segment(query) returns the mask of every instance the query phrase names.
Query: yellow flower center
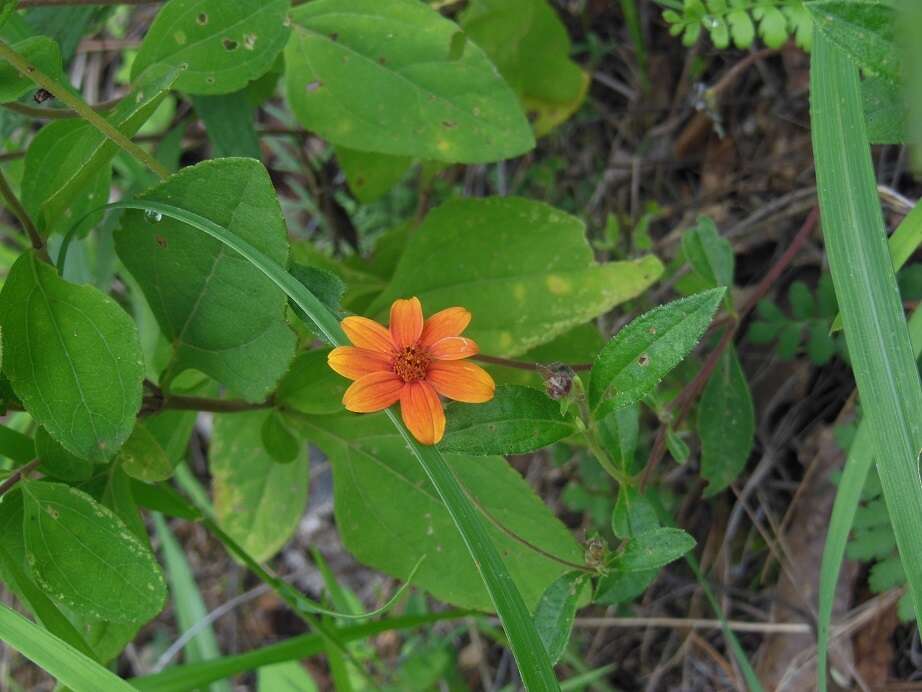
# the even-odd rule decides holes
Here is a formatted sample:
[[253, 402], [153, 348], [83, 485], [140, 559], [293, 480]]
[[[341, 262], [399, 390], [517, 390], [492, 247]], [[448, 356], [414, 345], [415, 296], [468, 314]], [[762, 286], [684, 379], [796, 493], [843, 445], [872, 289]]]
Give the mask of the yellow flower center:
[[403, 349], [396, 357], [393, 364], [394, 372], [406, 383], [416, 382], [425, 378], [432, 359], [426, 353], [411, 346]]

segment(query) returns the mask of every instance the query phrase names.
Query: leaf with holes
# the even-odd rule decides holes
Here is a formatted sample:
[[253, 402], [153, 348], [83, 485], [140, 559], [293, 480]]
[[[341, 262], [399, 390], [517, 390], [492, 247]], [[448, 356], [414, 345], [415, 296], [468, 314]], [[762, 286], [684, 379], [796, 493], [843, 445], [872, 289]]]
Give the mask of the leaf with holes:
[[513, 91], [507, 86], [483, 52], [456, 25], [425, 4], [412, 0], [315, 0], [292, 10], [293, 36], [286, 50], [286, 79], [289, 104], [300, 123], [335, 144], [364, 151], [453, 162], [471, 163], [501, 160], [522, 154], [535, 146], [531, 130]]
[[81, 491], [61, 484], [37, 481], [22, 484], [25, 510], [24, 530], [27, 564], [34, 579], [47, 593], [77, 613], [120, 623], [145, 622], [158, 614], [165, 603], [167, 585], [152, 553], [114, 513]]
[[640, 316], [619, 331], [598, 355], [592, 369], [589, 390], [589, 400], [595, 419], [601, 419], [609, 412], [637, 402], [654, 389], [663, 377], [684, 359], [705, 332], [726, 289], [721, 287], [693, 295], [656, 308]]
[[[188, 225], [173, 219], [130, 210], [122, 218], [122, 228], [115, 233], [116, 252], [143, 290], [164, 335], [173, 344], [173, 356], [164, 379], [168, 381], [186, 369], [199, 369], [251, 402], [263, 400], [279, 380], [294, 355], [295, 336], [285, 319], [287, 301], [284, 293], [246, 259]], [[287, 264], [289, 251], [286, 227], [275, 191], [264, 167], [256, 160], [228, 158], [209, 161], [184, 169], [142, 196], [146, 200], [168, 202], [204, 216], [247, 241], [282, 266]]]
[[14, 390], [32, 416], [70, 453], [92, 462], [105, 462], [115, 454], [130, 434], [141, 403], [143, 372], [143, 358], [136, 328], [131, 319], [117, 303], [93, 287], [73, 285], [59, 278], [56, 271], [28, 251], [15, 262], [0, 292], [0, 320], [4, 341], [4, 370]]
[[132, 79], [154, 64], [164, 64], [183, 70], [175, 87], [190, 94], [225, 94], [237, 91], [270, 70], [289, 38], [290, 28], [287, 16], [290, 8], [289, 0], [172, 0], [160, 10], [150, 28], [132, 65]]

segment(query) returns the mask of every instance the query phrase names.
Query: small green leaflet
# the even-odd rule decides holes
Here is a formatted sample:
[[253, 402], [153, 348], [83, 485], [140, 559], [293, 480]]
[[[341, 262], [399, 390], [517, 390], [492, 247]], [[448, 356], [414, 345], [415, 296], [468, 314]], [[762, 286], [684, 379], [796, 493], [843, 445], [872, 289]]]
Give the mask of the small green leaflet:
[[14, 390], [32, 416], [70, 453], [93, 462], [105, 462], [115, 454], [130, 434], [141, 403], [141, 385], [143, 377], [143, 358], [135, 324], [117, 303], [93, 287], [73, 285], [60, 279], [53, 268], [39, 260], [33, 252], [25, 252], [14, 264], [0, 293], [0, 323], [4, 336], [4, 370]]
[[687, 355], [705, 332], [726, 289], [721, 287], [683, 298], [653, 309], [637, 318], [620, 330], [598, 355], [592, 369], [589, 391], [589, 401], [595, 417], [600, 419], [612, 411], [639, 401], [655, 387], [665, 375]]
[[623, 551], [614, 558], [613, 564], [614, 568], [627, 572], [641, 572], [659, 568], [679, 558], [693, 548], [696, 542], [688, 533], [676, 528], [657, 528], [636, 535], [628, 541]]
[[732, 285], [734, 270], [734, 255], [730, 243], [718, 233], [716, 226], [712, 220], [706, 217], [700, 217], [696, 226], [688, 230], [682, 237], [682, 250], [687, 260], [695, 272], [705, 279], [708, 288]]
[[577, 607], [577, 601], [586, 580], [586, 574], [578, 571], [565, 573], [552, 583], [542, 595], [537, 605], [534, 616], [535, 626], [552, 663], [556, 663], [564, 652], [570, 637]]
[[369, 152], [463, 163], [497, 161], [522, 154], [534, 147], [533, 135], [516, 97], [481, 50], [456, 25], [425, 4], [414, 0], [316, 0], [293, 9], [293, 36], [286, 49], [286, 77], [289, 105], [301, 124], [336, 145]]
[[478, 456], [496, 454], [521, 454], [537, 450], [576, 433], [577, 429], [573, 422], [561, 415], [559, 402], [554, 401], [541, 391], [527, 387], [510, 385], [497, 388], [494, 398], [485, 403], [476, 405], [456, 403], [451, 404], [446, 414], [447, 422], [445, 436], [439, 447], [443, 451], [460, 452]]
[[22, 483], [25, 511], [24, 528], [27, 562], [32, 576], [47, 593], [77, 613], [120, 623], [146, 622], [159, 613], [166, 599], [166, 585], [156, 560], [149, 550], [112, 511], [98, 503], [85, 493], [65, 485], [40, 481]]
[[343, 410], [342, 397], [350, 382], [330, 369], [327, 363], [328, 349], [300, 353], [280, 382], [276, 395], [276, 401], [282, 406], [302, 413], [314, 415], [338, 413]]
[[168, 479], [173, 475], [173, 464], [152, 433], [142, 424], [138, 423], [131, 435], [120, 450], [116, 460], [127, 475], [138, 480], [151, 483]]
[[612, 514], [612, 528], [614, 535], [625, 540], [659, 528], [659, 523], [655, 508], [647, 498], [639, 494], [637, 490], [624, 484], [619, 490], [618, 498]]
[[335, 149], [337, 160], [345, 176], [350, 190], [359, 201], [366, 204], [376, 201], [392, 189], [408, 173], [413, 161], [411, 157], [399, 156], [354, 150], [338, 145]]
[[743, 469], [751, 451], [755, 432], [755, 411], [748, 384], [734, 349], [730, 347], [720, 359], [703, 392], [698, 406], [697, 427], [701, 443], [701, 476], [708, 481], [705, 496], [712, 496], [732, 483]]
[[288, 14], [291, 0], [172, 0], [163, 6], [149, 30], [132, 65], [132, 80], [153, 64], [164, 64], [183, 70], [175, 87], [190, 94], [227, 94], [244, 88], [251, 81], [268, 72], [288, 40], [290, 33]]

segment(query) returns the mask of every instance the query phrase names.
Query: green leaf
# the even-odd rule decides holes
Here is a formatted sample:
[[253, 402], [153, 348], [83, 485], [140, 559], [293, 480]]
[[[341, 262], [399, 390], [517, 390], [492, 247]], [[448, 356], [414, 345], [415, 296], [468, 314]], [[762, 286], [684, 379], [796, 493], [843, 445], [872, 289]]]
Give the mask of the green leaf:
[[349, 382], [331, 370], [327, 362], [328, 348], [299, 354], [281, 381], [276, 394], [276, 401], [283, 406], [306, 414], [315, 415], [338, 413], [342, 411], [342, 399]]
[[721, 357], [702, 394], [697, 413], [697, 429], [701, 442], [701, 475], [708, 483], [705, 496], [712, 496], [729, 486], [743, 469], [752, 449], [755, 430], [755, 417], [754, 406], [748, 384], [734, 349], [730, 347]]
[[[43, 72], [56, 78], [63, 77], [61, 53], [58, 44], [48, 36], [34, 36], [13, 43], [11, 47]], [[4, 102], [16, 100], [35, 87], [34, 82], [23, 76], [9, 63], [3, 62], [0, 66], [0, 101]], [[16, 2], [6, 3], [15, 6]]]
[[681, 557], [695, 546], [696, 542], [690, 535], [680, 529], [667, 527], [653, 529], [635, 536], [628, 541], [623, 551], [615, 558], [614, 567], [627, 572], [640, 572], [659, 568]]
[[247, 0], [171, 0], [158, 13], [146, 36], [132, 65], [132, 80], [153, 64], [165, 64], [182, 70], [175, 88], [191, 94], [225, 94], [241, 90], [251, 81], [268, 72], [288, 40], [290, 33], [288, 14], [291, 0], [262, 0], [258, 3]]
[[[42, 128], [29, 147], [26, 155], [22, 186], [22, 203], [40, 229], [46, 233], [65, 232], [91, 210], [104, 204], [108, 197], [112, 161], [119, 151], [118, 145], [86, 121], [76, 118], [53, 122]], [[129, 95], [125, 98], [106, 116], [106, 120], [125, 136], [132, 137], [155, 111], [174, 83], [177, 74], [175, 70], [158, 69], [146, 74]]]
[[598, 422], [598, 431], [603, 444], [615, 463], [622, 469], [629, 473], [634, 473], [635, 457], [637, 448], [639, 429], [639, 405], [630, 405], [611, 412]]
[[593, 601], [599, 604], [615, 605], [629, 601], [642, 594], [655, 579], [658, 574], [658, 569], [646, 570], [648, 571], [630, 572], [618, 570], [613, 570], [599, 579], [597, 591]]
[[[488, 610], [491, 605], [475, 563], [469, 558], [461, 536], [453, 529], [451, 518], [423, 471], [407, 452], [403, 439], [393, 432], [384, 416], [343, 415], [301, 419], [304, 434], [328, 454], [333, 467], [336, 520], [344, 544], [360, 561], [404, 580], [423, 555], [427, 555], [413, 582], [441, 600], [464, 607]], [[580, 565], [583, 553], [565, 528], [501, 456], [472, 457], [446, 453], [445, 460], [489, 523], [488, 534], [504, 554], [504, 561], [526, 604], [533, 606], [544, 591], [566, 568], [511, 537], [497, 523], [543, 551]]]
[[4, 369], [17, 395], [37, 422], [71, 453], [93, 462], [105, 462], [117, 451], [130, 434], [141, 403], [141, 385], [143, 377], [143, 359], [136, 328], [130, 317], [111, 299], [92, 287], [69, 284], [58, 277], [54, 269], [38, 259], [34, 253], [26, 252], [15, 262], [0, 292], [0, 323], [4, 336]]
[[852, 0], [819, 0], [806, 5], [813, 17], [816, 29], [841, 50], [847, 53], [857, 66], [871, 74], [898, 83], [900, 78], [900, 54], [896, 38], [897, 15], [895, 7], [888, 2], [856, 2]]
[[289, 104], [301, 124], [334, 144], [364, 151], [462, 163], [476, 163], [500, 160], [522, 154], [534, 147], [533, 135], [515, 96], [478, 46], [469, 41], [456, 25], [425, 4], [411, 0], [315, 0], [292, 11], [295, 32], [286, 50], [286, 79]]
[[600, 419], [612, 411], [637, 402], [654, 389], [661, 379], [687, 355], [705, 332], [725, 292], [725, 288], [717, 288], [674, 301], [645, 313], [620, 330], [598, 355], [592, 369], [589, 391], [589, 402], [596, 418]]
[[698, 225], [687, 231], [682, 237], [682, 250], [687, 260], [694, 270], [707, 281], [709, 288], [732, 285], [734, 270], [734, 257], [732, 248], [729, 242], [719, 234], [713, 221], [706, 217], [699, 217]]
[[133, 687], [108, 670], [62, 640], [40, 627], [30, 622], [7, 606], [0, 604], [0, 637], [5, 643], [42, 668], [62, 683], [76, 692], [88, 692], [96, 690], [105, 690], [109, 692], [135, 692]]
[[494, 398], [483, 404], [451, 404], [446, 412], [447, 421], [445, 435], [439, 447], [444, 451], [465, 453], [479, 456], [497, 454], [524, 454], [547, 446], [577, 432], [574, 423], [561, 415], [559, 402], [553, 401], [544, 393], [528, 387], [510, 386], [497, 387]]
[[31, 461], [36, 455], [36, 445], [30, 437], [0, 424], [0, 457], [5, 457], [15, 462], [24, 463]]
[[[914, 596], [917, 623], [922, 626], [922, 547], [918, 538], [922, 530], [922, 483], [919, 476], [918, 453], [922, 445], [922, 426], [915, 412], [922, 409], [922, 388], [887, 243], [876, 187], [876, 179], [864, 128], [858, 70], [846, 53], [820, 31], [816, 37], [811, 67], [811, 92], [814, 154], [826, 250], [843, 320], [848, 351], [865, 415], [871, 428], [872, 449], [878, 461], [878, 471], [911, 592]], [[825, 689], [824, 675], [820, 675], [820, 689]]]
[[203, 95], [191, 97], [192, 104], [206, 130], [213, 149], [214, 158], [239, 156], [258, 159], [261, 157], [260, 142], [254, 126], [255, 114], [253, 106], [247, 100], [245, 91], [239, 91], [234, 93], [208, 96]]
[[290, 431], [281, 414], [273, 410], [264, 420], [261, 429], [261, 436], [264, 449], [277, 463], [287, 464], [296, 460], [301, 450], [302, 444]]
[[562, 575], [549, 586], [542, 595], [537, 605], [534, 616], [535, 626], [552, 663], [556, 663], [563, 655], [570, 637], [577, 607], [577, 600], [586, 580], [585, 572], [573, 571]]
[[22, 484], [25, 505], [24, 534], [29, 568], [36, 581], [45, 591], [77, 613], [121, 623], [145, 622], [158, 614], [165, 603], [166, 586], [158, 564], [146, 545], [139, 540], [114, 513], [81, 491], [61, 484], [37, 481]]
[[623, 485], [619, 490], [618, 498], [611, 519], [613, 533], [618, 537], [624, 539], [629, 539], [659, 528], [660, 525], [655, 508], [647, 498], [639, 494], [636, 489]]
[[[254, 266], [216, 241], [175, 220], [131, 210], [122, 217], [122, 228], [115, 233], [117, 254], [141, 286], [163, 332], [175, 349], [165, 380], [189, 368], [201, 370], [250, 401], [263, 401], [286, 369], [294, 353], [295, 337], [285, 320], [286, 296]], [[286, 265], [288, 257], [287, 232], [276, 195], [265, 168], [255, 160], [228, 158], [212, 160], [180, 171], [164, 183], [143, 195], [145, 201], [165, 201], [182, 205], [221, 225], [269, 255], [275, 262]]]
[[212, 442], [209, 455], [209, 467], [213, 477], [214, 508], [219, 524], [258, 562], [273, 556], [290, 538], [306, 506], [309, 480], [306, 449], [302, 446], [295, 461], [279, 465], [263, 447], [262, 427], [271, 410], [215, 415]]
[[[298, 264], [292, 264], [290, 274], [315, 295], [333, 313], [338, 315], [341, 311], [341, 305], [346, 288], [342, 280], [333, 272], [315, 267]], [[296, 314], [311, 328], [313, 322], [297, 305], [289, 301]]]
[[468, 37], [485, 51], [507, 82], [519, 95], [530, 114], [536, 134], [542, 136], [570, 117], [582, 103], [588, 90], [589, 78], [569, 56], [571, 51], [570, 40], [564, 25], [546, 0], [473, 0], [461, 16], [460, 23]]
[[909, 113], [906, 95], [901, 87], [886, 79], [874, 77], [862, 80], [861, 84], [864, 112], [868, 138], [872, 144], [901, 144], [906, 142], [909, 134], [908, 119]]
[[151, 432], [144, 425], [139, 423], [135, 427], [131, 435], [120, 450], [116, 460], [127, 475], [138, 480], [151, 483], [168, 479], [173, 475], [173, 463]]
[[257, 686], [258, 692], [274, 692], [282, 690], [289, 692], [317, 692], [319, 689], [311, 676], [298, 661], [289, 661], [259, 668], [257, 676]]
[[524, 353], [640, 294], [660, 276], [663, 266], [653, 255], [631, 261], [596, 264], [581, 221], [542, 203], [518, 198], [452, 200], [431, 212], [411, 236], [391, 281], [367, 311], [384, 321], [393, 299], [415, 294], [422, 302], [427, 314], [459, 304], [472, 312], [473, 320], [465, 335], [475, 340], [484, 354], [511, 357]]
[[338, 145], [335, 149], [337, 160], [345, 175], [350, 190], [358, 201], [367, 204], [373, 202], [382, 197], [403, 179], [412, 165], [412, 157], [398, 156], [356, 150]]
[[40, 427], [36, 432], [35, 441], [36, 454], [41, 461], [40, 469], [51, 476], [61, 480], [70, 481], [85, 481], [92, 477], [96, 467], [92, 462], [78, 457], [70, 453], [54, 440], [44, 428]]

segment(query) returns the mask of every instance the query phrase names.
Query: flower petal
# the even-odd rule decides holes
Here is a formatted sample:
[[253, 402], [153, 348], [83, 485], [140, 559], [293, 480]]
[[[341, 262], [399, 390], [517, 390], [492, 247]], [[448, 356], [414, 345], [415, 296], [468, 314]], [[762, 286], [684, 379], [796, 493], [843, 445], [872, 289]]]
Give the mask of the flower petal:
[[446, 337], [455, 337], [461, 334], [471, 321], [471, 314], [467, 309], [460, 307], [452, 307], [440, 311], [432, 315], [425, 321], [422, 335], [420, 341], [420, 346], [427, 347]]
[[343, 398], [343, 404], [347, 410], [359, 413], [368, 413], [383, 410], [399, 400], [405, 384], [394, 372], [373, 372], [362, 377], [353, 383], [345, 392]]
[[435, 388], [438, 393], [451, 399], [467, 403], [483, 403], [493, 398], [495, 391], [495, 384], [491, 376], [479, 366], [467, 361], [435, 361], [430, 367], [426, 380]]
[[392, 356], [376, 351], [360, 348], [346, 346], [334, 348], [328, 355], [328, 364], [332, 370], [349, 379], [356, 380], [370, 373], [383, 371], [392, 372]]
[[439, 442], [443, 436], [446, 422], [442, 405], [434, 388], [424, 380], [406, 385], [400, 395], [402, 418], [407, 427], [413, 435], [422, 445], [433, 445]]
[[342, 320], [341, 325], [349, 339], [356, 347], [390, 354], [397, 352], [389, 331], [379, 323], [361, 316], [349, 316]]
[[428, 350], [429, 354], [434, 358], [438, 360], [457, 360], [469, 357], [479, 353], [479, 349], [477, 345], [473, 340], [462, 337], [446, 337], [439, 340], [430, 346]]
[[421, 302], [415, 297], [395, 300], [391, 307], [389, 327], [392, 338], [398, 349], [417, 345], [423, 329], [423, 316]]

